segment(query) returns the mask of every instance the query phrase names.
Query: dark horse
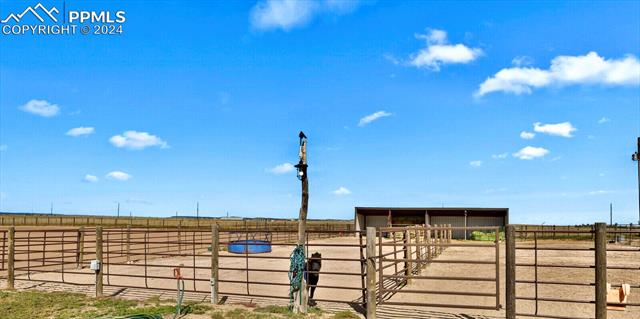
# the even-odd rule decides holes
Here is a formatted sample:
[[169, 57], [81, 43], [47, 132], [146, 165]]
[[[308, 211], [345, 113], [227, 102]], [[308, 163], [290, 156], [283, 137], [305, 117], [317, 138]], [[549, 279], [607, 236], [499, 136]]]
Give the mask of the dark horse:
[[311, 256], [305, 265], [305, 278], [307, 282], [307, 285], [312, 285], [312, 287], [307, 287], [310, 291], [309, 298], [313, 299], [314, 294], [317, 284], [319, 280], [319, 273], [308, 273], [308, 271], [319, 272], [321, 268], [321, 259], [322, 257], [320, 253], [316, 252], [311, 255]]

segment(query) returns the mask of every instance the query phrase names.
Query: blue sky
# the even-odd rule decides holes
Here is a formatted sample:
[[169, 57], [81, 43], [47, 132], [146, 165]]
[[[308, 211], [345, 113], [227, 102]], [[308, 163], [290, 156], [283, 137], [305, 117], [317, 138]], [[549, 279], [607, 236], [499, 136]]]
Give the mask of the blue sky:
[[[198, 201], [203, 215], [297, 217], [300, 184], [288, 165], [297, 162], [297, 132], [303, 129], [309, 138], [310, 218], [352, 218], [354, 206], [455, 206], [510, 207], [512, 222], [558, 224], [588, 223], [608, 220], [609, 203], [613, 203], [615, 222], [638, 222], [636, 166], [630, 159], [640, 127], [640, 3], [634, 2], [371, 2], [309, 1], [305, 2], [239, 1], [219, 2], [67, 1], [65, 7], [89, 10], [127, 11], [122, 35], [0, 35], [0, 211], [48, 212], [52, 202], [56, 213], [114, 214], [119, 201], [124, 214], [151, 216], [193, 215]], [[38, 1], [0, 1], [0, 17], [4, 17]], [[42, 1], [42, 5], [62, 7], [62, 1]]]

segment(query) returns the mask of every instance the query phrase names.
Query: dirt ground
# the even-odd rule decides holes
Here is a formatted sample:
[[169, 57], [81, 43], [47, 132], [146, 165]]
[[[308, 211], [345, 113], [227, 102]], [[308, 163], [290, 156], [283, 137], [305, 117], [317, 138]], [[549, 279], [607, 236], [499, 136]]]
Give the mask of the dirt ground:
[[[209, 291], [210, 257], [206, 249], [198, 248], [196, 257], [188, 256], [164, 258], [148, 258], [145, 265], [144, 260], [138, 260], [128, 265], [109, 266], [108, 273], [104, 278], [105, 284], [113, 286], [105, 288], [106, 293], [129, 298], [145, 298], [157, 295], [172, 298], [175, 294], [176, 281], [171, 279], [173, 267], [184, 265], [183, 274], [186, 278], [186, 289], [198, 291], [186, 294], [188, 298], [207, 300]], [[252, 297], [227, 295], [227, 303], [284, 304], [288, 303], [288, 259], [251, 258], [247, 261], [243, 256], [220, 251], [220, 268], [250, 268], [249, 279], [264, 284], [220, 283], [220, 292], [223, 297], [227, 293], [260, 295]], [[389, 301], [494, 306], [496, 301], [494, 297], [476, 297], [435, 294], [425, 294], [401, 293], [402, 290], [426, 290], [480, 292], [495, 293], [495, 282], [476, 282], [437, 280], [415, 280], [390, 297]], [[362, 310], [350, 303], [362, 302], [362, 278], [358, 275], [321, 274], [318, 285], [348, 287], [353, 289], [318, 288], [315, 297], [318, 301], [318, 306], [328, 311], [349, 309]], [[479, 310], [456, 308], [418, 307], [388, 305], [378, 306], [379, 318], [504, 318], [504, 310]], [[608, 280], [614, 284], [629, 283], [635, 285], [640, 284], [640, 252], [608, 252], [608, 265], [633, 266], [637, 270], [608, 270]], [[434, 263], [422, 269], [421, 276], [452, 276], [495, 277], [494, 265], [478, 265]], [[356, 247], [344, 247], [312, 246], [316, 244], [358, 244], [358, 237], [341, 237], [310, 241], [309, 253], [320, 252], [324, 258], [360, 258], [360, 249]], [[538, 302], [538, 314], [562, 316], [591, 317], [594, 311], [593, 305], [552, 302]], [[593, 282], [594, 269], [538, 268], [538, 280], [552, 280], [578, 282]], [[538, 261], [542, 264], [571, 264], [588, 265], [593, 262], [593, 252], [553, 251], [538, 251]], [[540, 297], [593, 300], [593, 287], [550, 285], [539, 285], [538, 289]], [[494, 261], [495, 248], [450, 247], [439, 256], [440, 260], [477, 260]], [[360, 261], [344, 261], [324, 260], [321, 272], [344, 272], [360, 274]], [[85, 268], [77, 274], [65, 274], [64, 282], [84, 285], [82, 289], [91, 292], [94, 279], [92, 272]], [[220, 279], [228, 281], [243, 281], [247, 279], [247, 272], [243, 270], [220, 269]], [[609, 318], [640, 318], [640, 307], [628, 307], [626, 311], [609, 311]], [[562, 241], [538, 242], [542, 245], [558, 247], [589, 247], [590, 242]], [[500, 244], [500, 304], [505, 304], [504, 285], [504, 245]], [[271, 253], [256, 255], [260, 257], [272, 256], [289, 257], [292, 247], [275, 245]], [[46, 272], [29, 275], [32, 280], [62, 281], [61, 274]], [[532, 267], [517, 267], [517, 280], [533, 279], [534, 272]], [[518, 263], [533, 263], [533, 250], [517, 250]], [[535, 287], [531, 284], [517, 284], [517, 296], [533, 296]], [[534, 313], [535, 302], [519, 300], [517, 311], [521, 313]], [[632, 288], [629, 302], [640, 303], [640, 289]], [[128, 286], [147, 287], [156, 289], [120, 288], [116, 286]], [[142, 279], [130, 276], [142, 276], [146, 273], [150, 277], [166, 277]], [[385, 269], [385, 274], [390, 274], [395, 267]], [[391, 247], [384, 247], [383, 253], [391, 252]], [[194, 271], [185, 267], [194, 265], [198, 268]], [[323, 300], [338, 300], [344, 303], [327, 302]], [[282, 272], [258, 271], [260, 270], [278, 270]], [[28, 279], [24, 273], [18, 279]], [[518, 242], [519, 246], [530, 244]], [[165, 247], [159, 244], [158, 251]], [[30, 282], [22, 281], [23, 285]]]

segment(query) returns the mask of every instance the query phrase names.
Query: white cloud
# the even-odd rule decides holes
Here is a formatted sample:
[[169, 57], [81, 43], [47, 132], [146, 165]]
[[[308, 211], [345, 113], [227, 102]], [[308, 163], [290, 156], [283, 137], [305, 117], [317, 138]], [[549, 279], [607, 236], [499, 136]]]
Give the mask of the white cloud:
[[493, 160], [494, 159], [503, 159], [507, 158], [509, 154], [507, 153], [502, 153], [500, 154], [494, 154], [491, 156]]
[[59, 106], [55, 104], [51, 104], [51, 103], [45, 100], [40, 100], [32, 99], [25, 104], [19, 107], [19, 109], [26, 112], [44, 117], [52, 117], [58, 115], [60, 110]]
[[124, 172], [120, 171], [113, 171], [104, 176], [108, 179], [113, 180], [126, 181], [132, 178], [132, 176]]
[[8, 145], [4, 144], [0, 144], [0, 151], [6, 151], [8, 149]]
[[527, 56], [518, 56], [513, 59], [512, 60], [512, 64], [519, 67], [522, 66], [526, 66], [531, 65], [533, 64], [533, 60], [531, 57]]
[[543, 157], [549, 153], [549, 151], [548, 150], [541, 147], [537, 147], [527, 146], [517, 152], [513, 154], [513, 156], [522, 160], [531, 160], [536, 158]]
[[526, 140], [533, 139], [535, 137], [535, 133], [523, 131], [520, 133], [520, 137], [523, 139], [528, 139]]
[[110, 143], [115, 146], [119, 148], [125, 148], [133, 150], [139, 150], [143, 149], [147, 147], [158, 146], [161, 148], [169, 148], [168, 144], [160, 138], [154, 135], [152, 135], [146, 132], [127, 131], [120, 135], [116, 135], [110, 138]]
[[90, 174], [86, 174], [84, 178], [82, 179], [86, 182], [90, 183], [94, 183], [98, 181], [99, 180], [98, 177], [95, 176]]
[[567, 137], [568, 138], [573, 137], [572, 132], [578, 130], [569, 122], [565, 122], [554, 124], [542, 124], [537, 121], [534, 125], [534, 131], [540, 133], [552, 135], [557, 136]]
[[280, 29], [288, 31], [294, 28], [303, 26], [310, 22], [316, 16], [322, 14], [330, 14], [337, 15], [349, 13], [353, 11], [360, 5], [359, 1], [325, 0], [308, 0], [304, 1], [292, 0], [267, 0], [258, 2], [251, 10], [250, 15], [250, 23], [252, 28], [256, 30], [269, 30]]
[[439, 71], [441, 66], [447, 64], [466, 64], [471, 62], [478, 58], [482, 54], [482, 50], [478, 48], [470, 48], [462, 44], [448, 44], [446, 31], [434, 29], [430, 29], [428, 34], [415, 34], [417, 39], [426, 40], [427, 46], [418, 52], [411, 55], [409, 65], [420, 68], [426, 68], [435, 71]]
[[73, 128], [66, 132], [66, 135], [74, 137], [93, 134], [95, 131], [94, 127], [76, 127], [78, 128]]
[[268, 169], [268, 171], [274, 174], [283, 174], [294, 171], [295, 169], [294, 165], [290, 163], [284, 163], [279, 165], [278, 165], [270, 169]]
[[551, 86], [563, 86], [583, 84], [598, 84], [610, 86], [621, 85], [640, 85], [640, 62], [634, 55], [629, 55], [623, 58], [606, 60], [595, 52], [591, 52], [582, 56], [557, 56], [551, 62], [550, 69], [543, 69], [528, 67], [515, 67], [502, 69], [493, 76], [486, 79], [475, 93], [476, 98], [492, 92], [504, 92], [516, 94], [530, 94], [533, 89]]
[[607, 123], [611, 121], [610, 119], [606, 117], [602, 117], [599, 121], [598, 119], [598, 124], [602, 124]]
[[479, 167], [481, 166], [483, 162], [479, 160], [473, 160], [475, 161], [470, 161], [469, 164], [470, 166], [475, 167]]
[[374, 113], [366, 116], [360, 119], [358, 126], [362, 127], [372, 122], [381, 118], [390, 116], [393, 114], [385, 111], [378, 111]]
[[613, 193], [613, 191], [607, 190], [595, 190], [597, 191], [592, 191], [587, 194], [589, 195], [604, 195]]
[[336, 195], [337, 196], [343, 196], [351, 194], [351, 191], [345, 187], [341, 186], [339, 188], [333, 191], [332, 190], [332, 194]]

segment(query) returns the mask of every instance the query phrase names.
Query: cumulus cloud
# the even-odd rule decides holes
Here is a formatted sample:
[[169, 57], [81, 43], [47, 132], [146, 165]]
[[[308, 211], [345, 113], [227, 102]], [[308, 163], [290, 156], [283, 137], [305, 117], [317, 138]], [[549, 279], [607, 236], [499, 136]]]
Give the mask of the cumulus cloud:
[[361, 127], [366, 125], [381, 118], [390, 116], [393, 114], [385, 111], [378, 111], [372, 114], [362, 117], [357, 125]]
[[340, 186], [339, 188], [333, 191], [332, 190], [332, 194], [336, 195], [337, 196], [343, 196], [351, 194], [351, 191], [345, 187], [344, 186]]
[[93, 134], [95, 131], [94, 127], [76, 127], [78, 128], [73, 128], [67, 131], [66, 135], [70, 136], [75, 137]]
[[44, 117], [52, 117], [58, 115], [60, 109], [57, 104], [53, 104], [45, 100], [40, 100], [32, 99], [25, 104], [19, 107], [20, 110], [33, 114]]
[[549, 150], [545, 149], [546, 148], [538, 147], [526, 146], [517, 152], [513, 154], [513, 156], [519, 159], [524, 160], [531, 160], [537, 158], [543, 157], [549, 153]]
[[94, 183], [98, 181], [99, 180], [98, 177], [90, 174], [86, 174], [82, 181], [84, 181], [88, 183]]
[[426, 41], [427, 46], [418, 52], [411, 55], [408, 64], [415, 67], [429, 69], [433, 71], [439, 71], [442, 65], [449, 64], [466, 64], [471, 62], [478, 58], [482, 54], [482, 50], [478, 48], [470, 48], [463, 44], [448, 44], [447, 35], [445, 30], [430, 29], [427, 34], [415, 34], [416, 38]]
[[550, 135], [566, 137], [567, 138], [573, 137], [572, 133], [577, 130], [570, 122], [566, 122], [554, 124], [542, 124], [538, 122], [534, 124], [534, 131], [537, 132]]
[[161, 148], [167, 148], [169, 147], [167, 143], [157, 136], [144, 132], [131, 131], [127, 131], [120, 135], [116, 135], [110, 138], [110, 143], [115, 146], [119, 148], [126, 148], [132, 150], [140, 150], [148, 147], [157, 146]]
[[275, 174], [283, 174], [294, 171], [295, 169], [294, 165], [290, 163], [284, 163], [279, 165], [278, 165], [270, 169], [268, 169], [268, 172]]
[[602, 117], [599, 121], [598, 119], [598, 124], [602, 124], [607, 123], [611, 121], [610, 119], [606, 117]]
[[509, 154], [507, 153], [502, 153], [500, 154], [494, 154], [491, 156], [493, 160], [494, 159], [503, 159], [507, 158]]
[[482, 166], [482, 164], [483, 162], [479, 160], [473, 160], [475, 161], [470, 161], [469, 164], [471, 167], [478, 167]]
[[486, 79], [475, 93], [476, 98], [494, 92], [503, 92], [517, 94], [530, 94], [533, 89], [551, 86], [563, 86], [585, 84], [597, 84], [609, 86], [626, 85], [640, 85], [640, 61], [632, 54], [619, 59], [606, 59], [600, 56], [595, 52], [580, 56], [557, 56], [551, 62], [550, 69], [544, 69], [520, 66], [502, 69], [492, 76]]
[[131, 175], [121, 171], [112, 171], [105, 176], [106, 178], [111, 180], [126, 181], [132, 178], [132, 176]]
[[523, 131], [520, 133], [520, 137], [523, 139], [528, 139], [526, 140], [533, 139], [535, 137], [535, 133]]
[[325, 0], [308, 0], [304, 1], [292, 0], [267, 0], [258, 2], [251, 10], [250, 15], [250, 24], [253, 29], [262, 31], [278, 29], [288, 31], [296, 27], [304, 26], [317, 16], [323, 14], [337, 15], [349, 13], [355, 10], [360, 5], [359, 1]]

